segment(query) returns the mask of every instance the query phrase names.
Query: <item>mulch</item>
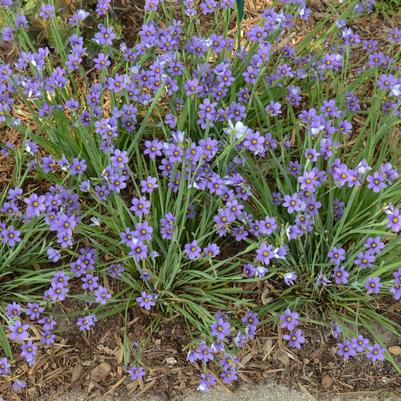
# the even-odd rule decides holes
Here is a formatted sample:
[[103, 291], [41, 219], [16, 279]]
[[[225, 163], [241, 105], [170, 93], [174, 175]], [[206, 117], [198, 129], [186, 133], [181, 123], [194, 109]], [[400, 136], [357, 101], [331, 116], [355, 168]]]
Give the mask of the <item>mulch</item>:
[[[187, 346], [192, 340], [181, 317], [163, 320], [153, 333], [149, 333], [150, 316], [138, 309], [133, 309], [131, 315], [136, 316], [127, 323], [128, 344], [138, 345], [138, 349], [133, 348], [132, 356], [139, 354], [141, 361], [147, 372], [146, 376], [138, 382], [130, 382], [124, 367], [124, 321], [120, 315], [101, 321], [89, 335], [79, 333], [72, 321], [58, 322], [64, 329], [61, 342], [40, 355], [36, 364], [31, 369], [23, 362], [19, 363], [15, 373], [29, 384], [23, 393], [17, 394], [10, 392], [11, 382], [0, 382], [0, 393], [7, 401], [54, 400], [69, 391], [85, 395], [87, 400], [96, 400], [105, 395], [124, 396], [157, 395], [162, 400], [175, 400], [187, 391], [197, 389], [199, 375], [202, 371], [201, 366], [187, 362]], [[242, 385], [256, 384], [271, 380], [296, 388], [314, 399], [329, 395], [343, 395], [347, 396], [372, 395], [401, 394], [401, 377], [397, 375], [390, 363], [371, 363], [361, 356], [347, 361], [343, 360], [336, 355], [335, 340], [322, 331], [305, 328], [304, 332], [307, 342], [301, 350], [287, 348], [279, 333], [263, 326], [257, 333], [255, 340], [247, 344], [240, 352], [239, 381], [229, 387], [220, 383], [228, 392], [234, 392]], [[401, 364], [401, 356], [396, 357]]]

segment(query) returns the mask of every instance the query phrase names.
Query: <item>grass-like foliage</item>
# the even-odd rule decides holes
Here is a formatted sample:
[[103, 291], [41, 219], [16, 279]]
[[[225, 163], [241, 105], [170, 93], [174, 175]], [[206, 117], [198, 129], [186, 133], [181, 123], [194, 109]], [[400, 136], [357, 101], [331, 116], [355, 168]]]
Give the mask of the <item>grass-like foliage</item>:
[[[398, 74], [400, 30], [390, 30], [385, 41], [366, 40], [351, 28], [354, 19], [372, 10], [373, 1], [345, 2], [312, 27], [307, 24], [311, 11], [303, 1], [278, 1], [263, 12], [256, 24], [243, 30], [243, 1], [146, 1], [144, 22], [136, 44], [126, 44], [114, 24], [110, 1], [100, 0], [93, 11], [75, 10], [71, 4], [42, 4], [30, 11], [45, 33], [38, 36], [21, 13], [20, 5], [2, 0], [3, 37], [16, 57], [0, 64], [0, 123], [17, 137], [19, 145], [4, 142], [1, 155], [15, 159], [15, 169], [1, 192], [0, 312], [5, 323], [0, 332], [0, 345], [9, 358], [13, 357], [9, 339], [22, 344], [22, 356], [32, 365], [35, 361], [37, 342], [47, 347], [55, 341], [57, 304], [73, 300], [79, 307], [75, 314], [80, 331], [90, 331], [97, 319], [140, 306], [157, 322], [160, 316], [183, 316], [191, 328], [209, 337], [189, 354], [189, 360], [211, 361], [220, 353], [233, 352], [254, 336], [259, 320], [287, 330], [283, 337], [298, 349], [305, 340], [298, 323], [332, 328], [337, 337], [342, 330], [339, 354], [347, 359], [360, 351], [373, 361], [387, 359], [399, 370], [374, 328], [379, 325], [399, 336], [399, 316], [387, 313], [388, 303], [401, 298], [400, 213], [401, 184], [398, 174], [400, 151], [400, 81]], [[224, 356], [219, 363], [226, 384], [236, 379], [235, 358]], [[259, 302], [258, 283], [266, 280], [271, 291], [268, 302]], [[217, 379], [205, 370], [199, 389], [207, 390]], [[143, 376], [144, 370], [136, 365], [128, 371], [134, 380]], [[8, 359], [0, 359], [0, 374], [10, 375]], [[132, 356], [126, 336], [125, 357], [126, 364]]]

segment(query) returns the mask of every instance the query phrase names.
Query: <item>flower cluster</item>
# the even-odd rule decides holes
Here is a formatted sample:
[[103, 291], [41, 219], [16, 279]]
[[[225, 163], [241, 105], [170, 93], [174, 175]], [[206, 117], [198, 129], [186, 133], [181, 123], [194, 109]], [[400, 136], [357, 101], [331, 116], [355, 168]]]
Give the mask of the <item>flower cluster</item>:
[[284, 334], [283, 337], [286, 341], [287, 340], [289, 345], [296, 348], [301, 348], [301, 345], [305, 342], [305, 338], [303, 337], [301, 329], [296, 329], [300, 323], [298, 319], [299, 315], [297, 312], [292, 312], [288, 308], [280, 317], [281, 324], [280, 327], [285, 328], [291, 333], [287, 334]]
[[337, 354], [343, 357], [347, 360], [351, 357], [357, 356], [357, 353], [364, 353], [366, 357], [372, 361], [384, 361], [384, 355], [385, 349], [378, 344], [370, 345], [369, 340], [361, 335], [357, 337], [353, 338], [350, 340], [346, 340], [342, 343], [338, 343], [338, 347]]
[[[50, 346], [55, 342], [56, 336], [52, 331], [56, 328], [56, 321], [49, 315], [44, 314], [45, 308], [38, 303], [28, 303], [25, 308], [21, 307], [18, 303], [14, 302], [7, 305], [6, 314], [10, 321], [8, 328], [9, 333], [8, 336], [11, 340], [19, 344], [21, 351], [20, 356], [31, 366], [35, 364], [37, 355], [38, 347], [42, 347]], [[6, 357], [0, 360], [0, 375], [5, 375], [9, 374], [11, 366]], [[40, 337], [36, 339], [31, 330], [33, 325], [39, 329]], [[33, 338], [40, 341], [35, 343]], [[35, 334], [39, 331], [35, 329]]]
[[242, 327], [236, 333], [234, 328], [225, 315], [219, 312], [215, 316], [215, 321], [211, 326], [210, 336], [215, 340], [210, 346], [206, 341], [201, 341], [199, 345], [188, 353], [187, 360], [192, 363], [198, 361], [202, 361], [206, 371], [201, 374], [198, 390], [206, 393], [211, 387], [217, 383], [217, 377], [212, 373], [212, 369], [210, 365], [214, 365], [223, 372], [219, 375], [223, 383], [228, 384], [238, 379], [237, 371], [237, 367], [240, 362], [234, 354], [243, 347], [248, 340], [253, 340], [255, 336], [257, 328], [260, 322], [256, 313], [252, 311], [248, 311], [241, 319], [241, 323]]

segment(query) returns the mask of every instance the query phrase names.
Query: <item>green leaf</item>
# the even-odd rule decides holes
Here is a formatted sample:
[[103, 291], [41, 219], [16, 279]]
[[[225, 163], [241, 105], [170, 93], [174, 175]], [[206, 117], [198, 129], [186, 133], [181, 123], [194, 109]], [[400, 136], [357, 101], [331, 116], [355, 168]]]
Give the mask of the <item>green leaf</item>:
[[244, 0], [236, 0], [237, 5], [238, 17], [238, 23], [242, 23], [241, 22], [244, 16]]
[[12, 352], [6, 335], [2, 326], [0, 324], [0, 345], [3, 351], [8, 358], [12, 359]]

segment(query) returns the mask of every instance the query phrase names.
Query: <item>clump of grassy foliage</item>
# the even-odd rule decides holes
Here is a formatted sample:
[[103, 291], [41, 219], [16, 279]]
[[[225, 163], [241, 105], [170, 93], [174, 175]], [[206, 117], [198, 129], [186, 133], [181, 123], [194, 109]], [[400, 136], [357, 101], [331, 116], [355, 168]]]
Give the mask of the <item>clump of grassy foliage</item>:
[[[4, 35], [18, 54], [15, 64], [1, 64], [2, 90], [0, 122], [19, 133], [23, 145], [13, 149], [6, 143], [2, 153], [18, 160], [10, 185], [4, 186], [1, 194], [3, 235], [0, 271], [1, 310], [8, 327], [0, 332], [2, 348], [11, 356], [7, 337], [26, 316], [9, 304], [34, 302], [49, 307], [68, 298], [81, 301], [78, 324], [81, 331], [89, 331], [97, 319], [140, 305], [158, 320], [160, 316], [181, 314], [197, 332], [209, 333], [218, 340], [211, 352], [220, 352], [226, 340], [239, 347], [254, 335], [256, 317], [249, 311], [235, 338], [228, 320], [237, 318], [237, 311], [255, 307], [263, 321], [276, 324], [280, 315], [300, 313], [305, 323], [327, 327], [342, 326], [344, 344], [363, 329], [380, 345], [381, 341], [374, 328], [376, 322], [398, 335], [398, 322], [383, 313], [382, 297], [399, 298], [399, 209], [401, 189], [397, 171], [399, 167], [400, 86], [398, 72], [400, 32], [396, 30], [381, 44], [365, 40], [352, 30], [352, 20], [371, 8], [368, 1], [340, 5], [335, 23], [330, 14], [303, 36], [296, 24], [306, 24], [310, 11], [304, 1], [279, 1], [264, 11], [259, 21], [242, 34], [243, 3], [204, 1], [199, 6], [190, 2], [147, 1], [144, 24], [137, 44], [131, 48], [117, 37], [108, 1], [99, 1], [96, 9], [97, 29], [85, 31], [86, 10], [62, 9], [53, 3], [40, 5], [39, 17], [48, 36], [39, 50], [18, 8], [3, 6]], [[271, 303], [259, 306], [255, 284], [267, 279], [272, 289]], [[290, 345], [298, 346], [301, 333], [282, 321], [282, 328], [288, 328]], [[204, 31], [203, 19], [213, 12], [214, 19], [209, 17], [210, 31]], [[369, 248], [371, 241], [384, 244], [378, 253]], [[363, 351], [371, 358], [375, 346], [367, 345]], [[20, 231], [21, 239], [9, 239], [13, 229]], [[126, 363], [131, 356], [126, 343]], [[229, 383], [234, 374], [222, 378]], [[396, 365], [389, 352], [385, 357]], [[231, 33], [236, 23], [238, 35]]]

